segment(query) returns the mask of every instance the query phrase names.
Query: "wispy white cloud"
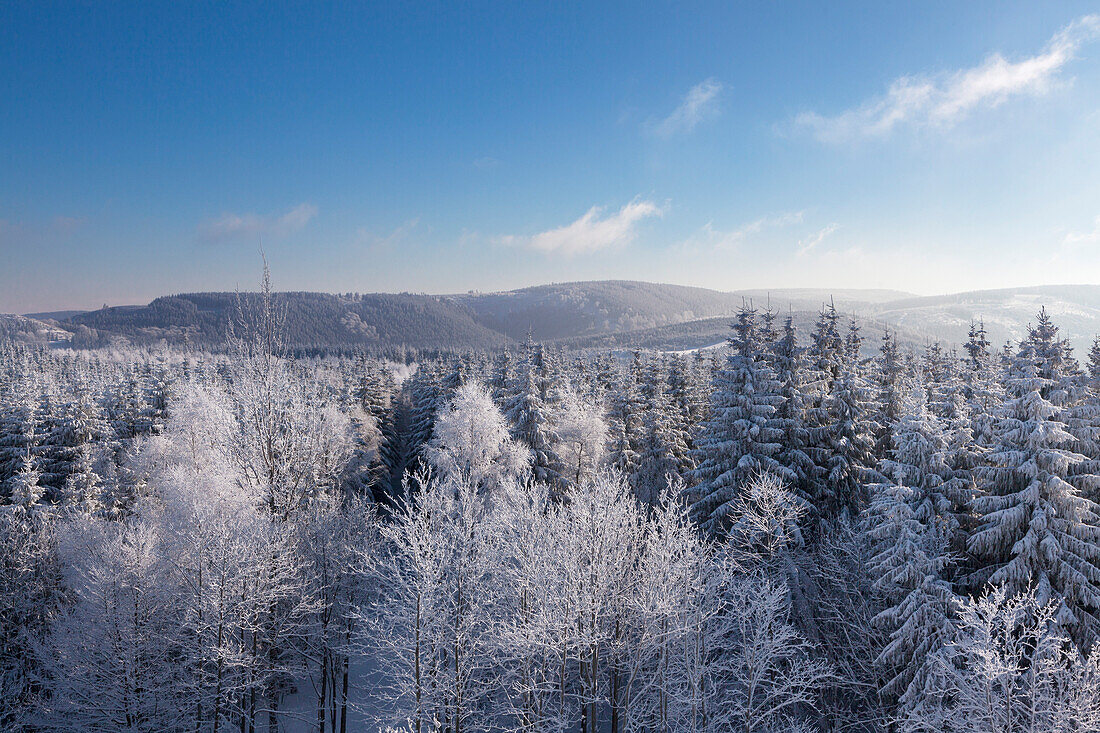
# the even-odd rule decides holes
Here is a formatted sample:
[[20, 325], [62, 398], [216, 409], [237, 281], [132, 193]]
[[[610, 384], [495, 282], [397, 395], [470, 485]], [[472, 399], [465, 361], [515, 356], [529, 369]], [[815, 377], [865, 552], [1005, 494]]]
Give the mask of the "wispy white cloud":
[[252, 213], [239, 214], [227, 213], [216, 219], [203, 224], [200, 229], [205, 238], [214, 241], [220, 241], [261, 236], [283, 237], [303, 229], [318, 213], [318, 207], [309, 203], [303, 203], [280, 215], [263, 216]]
[[500, 159], [490, 156], [484, 156], [475, 159], [473, 162], [474, 167], [482, 170], [486, 170], [498, 167], [501, 163]]
[[411, 234], [418, 229], [420, 222], [418, 217], [404, 222], [385, 235], [380, 235], [365, 227], [360, 227], [356, 233], [356, 242], [374, 248], [388, 248], [407, 241]]
[[1094, 226], [1091, 231], [1083, 232], [1068, 232], [1063, 239], [1063, 246], [1067, 248], [1071, 248], [1075, 249], [1082, 245], [1093, 244], [1100, 244], [1100, 216], [1097, 216], [1094, 221]]
[[804, 211], [797, 211], [759, 218], [733, 230], [721, 230], [713, 228], [713, 222], [709, 222], [689, 238], [679, 243], [683, 247], [690, 249], [702, 249], [725, 250], [732, 249], [746, 240], [769, 229], [778, 228], [802, 223], [804, 215]]
[[677, 134], [690, 132], [702, 121], [717, 114], [718, 97], [723, 88], [722, 84], [713, 78], [709, 78], [692, 87], [686, 94], [678, 107], [667, 117], [654, 124], [652, 129], [655, 134], [661, 137], [670, 137]]
[[829, 236], [839, 229], [838, 223], [831, 223], [808, 237], [799, 241], [796, 251], [797, 257], [802, 257], [806, 255], [816, 248], [823, 241]]
[[883, 137], [904, 124], [942, 129], [951, 127], [978, 108], [993, 108], [1013, 97], [1043, 95], [1059, 80], [1059, 73], [1075, 56], [1081, 46], [1100, 37], [1100, 15], [1089, 15], [1076, 20], [1053, 36], [1040, 54], [1013, 62], [996, 52], [977, 66], [934, 76], [906, 76], [893, 81], [885, 95], [834, 116], [824, 116], [815, 112], [801, 113], [795, 120], [796, 127], [809, 130], [821, 141], [835, 143], [870, 137]]
[[613, 247], [624, 246], [635, 240], [637, 225], [645, 219], [663, 215], [665, 208], [652, 201], [635, 199], [616, 212], [602, 217], [603, 207], [594, 206], [578, 219], [570, 224], [529, 236], [508, 235], [498, 239], [501, 244], [522, 246], [538, 251], [568, 255], [585, 254]]

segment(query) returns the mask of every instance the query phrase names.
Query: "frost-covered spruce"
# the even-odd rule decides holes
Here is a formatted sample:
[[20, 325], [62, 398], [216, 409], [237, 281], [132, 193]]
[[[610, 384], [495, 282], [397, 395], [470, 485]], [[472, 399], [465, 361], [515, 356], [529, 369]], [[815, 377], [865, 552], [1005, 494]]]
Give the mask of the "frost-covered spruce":
[[905, 399], [902, 413], [895, 428], [890, 457], [880, 462], [879, 471], [894, 484], [912, 487], [914, 491], [912, 507], [918, 520], [924, 525], [942, 532], [951, 541], [952, 549], [963, 551], [961, 531], [968, 525], [966, 517], [971, 499], [971, 478], [968, 472], [957, 467], [955, 446], [951, 443], [942, 421], [928, 410], [925, 392], [918, 383]]
[[441, 382], [442, 378], [437, 365], [431, 365], [430, 368], [420, 367], [407, 384], [409, 408], [408, 423], [406, 433], [405, 448], [407, 455], [407, 467], [411, 470], [415, 471], [425, 446], [431, 437], [436, 412], [443, 402], [444, 398]]
[[970, 416], [970, 427], [974, 442], [974, 449], [979, 452], [984, 451], [992, 445], [993, 435], [994, 414], [1005, 399], [1004, 389], [1000, 379], [1000, 366], [991, 354], [983, 321], [976, 324], [971, 323], [968, 340], [965, 347], [967, 353], [966, 362], [961, 374], [963, 393]]
[[677, 440], [682, 441], [685, 451], [677, 457], [680, 462], [679, 469], [682, 474], [695, 468], [691, 456], [691, 451], [694, 447], [693, 429], [706, 407], [699, 402], [704, 391], [699, 381], [697, 373], [684, 356], [673, 355], [668, 377], [669, 387], [669, 397], [672, 409], [672, 429], [677, 435]]
[[908, 706], [923, 693], [928, 678], [928, 657], [949, 640], [951, 629], [951, 604], [954, 596], [950, 582], [949, 548], [953, 545], [960, 550], [964, 539], [965, 512], [969, 498], [969, 479], [951, 468], [952, 453], [939, 420], [927, 409], [925, 389], [918, 383], [905, 400], [902, 414], [895, 430], [890, 458], [881, 462], [880, 471], [890, 482], [873, 488], [873, 497], [863, 523], [875, 553], [870, 565], [876, 589], [886, 601], [886, 608], [874, 618], [874, 623], [891, 637], [876, 661], [887, 678], [881, 691], [885, 699]]
[[878, 479], [874, 466], [873, 426], [870, 419], [867, 389], [855, 365], [847, 361], [845, 349], [837, 328], [838, 315], [831, 306], [821, 312], [810, 354], [814, 364], [815, 381], [812, 406], [807, 411], [808, 419], [809, 453], [818, 467], [812, 488], [815, 509], [822, 518], [842, 516], [854, 517], [867, 505], [867, 484]]
[[641, 445], [643, 434], [643, 407], [634, 378], [630, 372], [617, 374], [609, 390], [607, 401], [608, 445], [606, 458], [608, 465], [618, 470], [620, 474], [628, 478], [632, 477], [637, 469], [640, 458]]
[[11, 504], [28, 509], [38, 505], [42, 500], [46, 490], [40, 484], [40, 473], [37, 469], [33, 455], [29, 450], [25, 454], [21, 468], [8, 480], [7, 495]]
[[688, 448], [682, 431], [678, 429], [678, 412], [669, 398], [667, 390], [662, 385], [653, 391], [647, 403], [643, 420], [643, 433], [638, 468], [631, 482], [639, 499], [649, 505], [655, 504], [671, 482], [679, 481], [680, 469], [687, 456]]
[[888, 330], [884, 330], [879, 354], [872, 363], [870, 377], [876, 391], [876, 402], [874, 418], [875, 442], [875, 456], [880, 459], [886, 457], [891, 447], [894, 427], [901, 415], [905, 393], [904, 376], [904, 367], [895, 334], [891, 334]]
[[949, 562], [947, 558], [947, 536], [944, 525], [923, 522], [920, 518], [922, 499], [918, 491], [900, 482], [879, 486], [863, 521], [865, 531], [875, 552], [869, 568], [875, 580], [874, 587], [886, 601], [886, 607], [873, 618], [874, 625], [889, 634], [889, 640], [875, 661], [885, 679], [880, 691], [885, 699], [907, 705], [922, 694], [927, 681], [930, 656], [950, 640], [952, 629], [952, 604], [954, 596], [951, 586], [944, 578]]
[[532, 454], [532, 468], [534, 479], [554, 486], [560, 481], [562, 469], [561, 460], [557, 454], [552, 419], [552, 409], [548, 402], [552, 388], [552, 377], [541, 346], [528, 344], [525, 361], [520, 368], [514, 392], [505, 411], [506, 416], [511, 424], [513, 437], [529, 448]]
[[1057, 332], [1041, 312], [1039, 327], [1033, 329], [1016, 355], [1006, 381], [1009, 398], [995, 424], [995, 446], [979, 473], [983, 494], [974, 500], [974, 508], [981, 516], [981, 526], [969, 539], [969, 550], [986, 563], [976, 576], [1018, 595], [1033, 587], [1040, 604], [1055, 603], [1057, 621], [1086, 640], [1094, 634], [1100, 603], [1100, 507], [1085, 497], [1074, 483], [1081, 483], [1084, 477], [1072, 475], [1072, 467], [1086, 458], [1072, 450], [1075, 441], [1064, 420], [1071, 385], [1063, 378], [1072, 370], [1064, 346], [1058, 343]]
[[771, 346], [772, 363], [779, 386], [780, 401], [775, 414], [775, 423], [782, 435], [782, 446], [777, 460], [793, 472], [795, 478], [788, 485], [789, 490], [800, 500], [805, 514], [809, 514], [812, 509], [813, 484], [816, 468], [813, 460], [808, 453], [809, 437], [806, 426], [806, 407], [808, 398], [804, 390], [804, 375], [805, 367], [802, 352], [798, 344], [796, 330], [793, 324], [793, 316], [788, 315], [784, 323], [782, 334]]
[[781, 401], [778, 381], [762, 356], [756, 332], [756, 312], [746, 305], [740, 311], [730, 342], [726, 364], [716, 372], [713, 383], [710, 417], [701, 429], [693, 452], [697, 467], [692, 474], [693, 481], [691, 514], [704, 530], [716, 536], [723, 536], [729, 527], [730, 514], [742, 485], [760, 472], [774, 473], [785, 482], [793, 482], [797, 476], [776, 459], [781, 450], [782, 431], [775, 421], [776, 408]]
[[1087, 371], [1091, 385], [1094, 390], [1100, 387], [1100, 334], [1094, 338], [1089, 351], [1087, 365]]
[[0, 487], [22, 470], [28, 453], [33, 453], [37, 447], [40, 420], [37, 414], [38, 403], [29, 379], [12, 379], [9, 383], [0, 387]]

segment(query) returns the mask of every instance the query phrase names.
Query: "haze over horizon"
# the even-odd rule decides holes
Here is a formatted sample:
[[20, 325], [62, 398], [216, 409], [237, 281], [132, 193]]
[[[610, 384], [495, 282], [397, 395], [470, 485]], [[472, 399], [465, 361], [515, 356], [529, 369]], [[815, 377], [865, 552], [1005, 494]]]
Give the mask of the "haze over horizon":
[[26, 313], [146, 302], [168, 293], [254, 288], [265, 249], [278, 290], [455, 293], [580, 280], [628, 279], [730, 290], [880, 288], [930, 295], [991, 288], [1100, 281], [1100, 24], [1094, 3], [978, 3], [927, 6], [780, 4], [540, 8], [484, 2], [472, 8], [314, 5], [307, 8], [240, 3], [215, 6], [12, 2], [0, 6], [0, 257], [0, 312]]

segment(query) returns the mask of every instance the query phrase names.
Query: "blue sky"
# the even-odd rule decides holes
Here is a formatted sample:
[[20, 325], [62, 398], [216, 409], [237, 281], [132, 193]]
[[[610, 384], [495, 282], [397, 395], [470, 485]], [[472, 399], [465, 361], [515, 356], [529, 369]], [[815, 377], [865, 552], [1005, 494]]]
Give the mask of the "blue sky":
[[877, 287], [928, 293], [1043, 283], [1100, 282], [1100, 19], [1095, 2], [807, 3], [324, 3], [10, 2], [0, 4], [0, 312], [18, 312], [142, 302], [166, 293], [251, 287], [258, 279], [262, 245], [279, 289], [446, 292], [502, 289], [552, 281], [629, 278], [731, 289], [754, 287]]

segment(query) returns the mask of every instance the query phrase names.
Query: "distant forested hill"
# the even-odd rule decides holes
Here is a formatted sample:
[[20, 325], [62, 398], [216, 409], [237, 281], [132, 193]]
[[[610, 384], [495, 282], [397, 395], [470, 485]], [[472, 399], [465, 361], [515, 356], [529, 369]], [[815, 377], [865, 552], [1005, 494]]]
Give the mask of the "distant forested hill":
[[[965, 340], [970, 322], [983, 319], [992, 342], [1021, 339], [1041, 305], [1064, 326], [1064, 332], [1080, 353], [1100, 330], [1100, 286], [1051, 286], [984, 291], [929, 297], [888, 290], [752, 290], [728, 292], [673, 285], [629, 281], [596, 281], [544, 285], [505, 292], [446, 295], [409, 294], [337, 294], [294, 292], [276, 294], [287, 313], [287, 334], [292, 347], [331, 349], [492, 349], [524, 339], [529, 332], [536, 341], [558, 341], [568, 346], [610, 348], [692, 349], [716, 343], [728, 336], [728, 323], [743, 303], [794, 315], [802, 338], [809, 338], [806, 328], [823, 304], [831, 300], [844, 315], [860, 319], [867, 348], [873, 348], [884, 326], [896, 331], [901, 342], [920, 346], [935, 341], [956, 345]], [[145, 306], [119, 306], [87, 312], [56, 313], [48, 325], [72, 333], [74, 346], [97, 346], [116, 342], [221, 345], [239, 297], [234, 293], [197, 293], [162, 297]], [[11, 321], [11, 327], [27, 330], [25, 319]], [[247, 293], [241, 295], [246, 305], [258, 295]]]
[[822, 290], [789, 289], [772, 291], [760, 290], [724, 292], [702, 288], [632, 281], [594, 281], [546, 285], [490, 294], [473, 294], [455, 297], [475, 311], [481, 322], [517, 340], [522, 339], [529, 330], [536, 339], [549, 340], [643, 331], [720, 316], [733, 316], [746, 300], [762, 310], [768, 303], [782, 311], [789, 306], [795, 309], [815, 312], [832, 297], [838, 309], [854, 312], [868, 311], [880, 303], [913, 295], [897, 291], [868, 290], [862, 291], [842, 290], [832, 293]]
[[[478, 323], [470, 310], [454, 300], [426, 295], [398, 294], [339, 295], [307, 292], [276, 293], [277, 302], [286, 310], [287, 341], [294, 347], [388, 347], [401, 345], [416, 348], [466, 348], [489, 349], [503, 345], [507, 340], [504, 336]], [[147, 343], [163, 340], [170, 343], [217, 344], [225, 340], [228, 326], [237, 310], [238, 293], [197, 293], [158, 298], [148, 305], [105, 308], [75, 316], [62, 325], [92, 330], [98, 339], [124, 338], [132, 342]], [[259, 296], [254, 293], [241, 293], [240, 297], [246, 308]]]

